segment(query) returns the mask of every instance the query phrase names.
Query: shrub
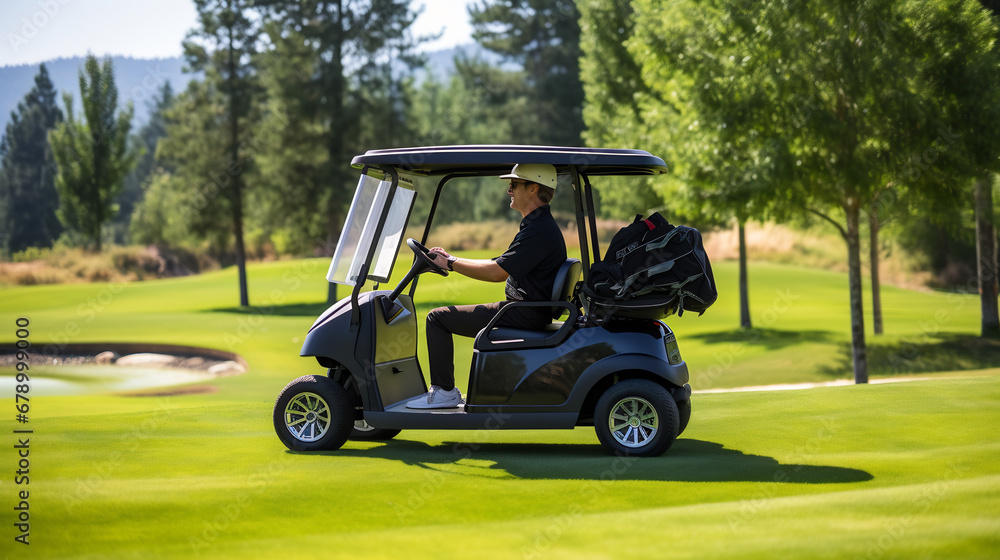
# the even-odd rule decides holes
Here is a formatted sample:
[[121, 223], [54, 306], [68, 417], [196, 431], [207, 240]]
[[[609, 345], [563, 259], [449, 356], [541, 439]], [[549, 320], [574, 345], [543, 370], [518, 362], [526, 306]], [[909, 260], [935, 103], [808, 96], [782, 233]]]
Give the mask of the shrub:
[[11, 258], [12, 262], [21, 263], [26, 263], [46, 259], [52, 252], [52, 250], [48, 248], [29, 247], [24, 250], [13, 254]]
[[116, 247], [109, 251], [110, 260], [115, 270], [125, 276], [140, 280], [160, 277], [165, 270], [165, 262], [155, 247]]
[[219, 267], [218, 263], [205, 253], [187, 249], [134, 246], [125, 247], [115, 246], [102, 253], [91, 253], [79, 248], [57, 247], [53, 249], [29, 249], [14, 255], [15, 262], [0, 264], [0, 285], [31, 285], [82, 282], [103, 282], [126, 281], [189, 275]]
[[72, 274], [66, 271], [52, 267], [38, 261], [25, 263], [0, 263], [0, 285], [33, 285], [65, 283], [74, 281]]

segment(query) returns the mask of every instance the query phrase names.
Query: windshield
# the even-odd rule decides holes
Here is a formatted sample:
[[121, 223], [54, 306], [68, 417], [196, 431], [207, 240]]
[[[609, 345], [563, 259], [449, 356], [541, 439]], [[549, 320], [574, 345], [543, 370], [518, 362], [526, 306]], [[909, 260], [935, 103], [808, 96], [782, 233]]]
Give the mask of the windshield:
[[395, 193], [379, 239], [375, 240], [374, 235], [386, 204], [391, 185], [389, 178], [383, 180], [363, 174], [359, 182], [327, 276], [328, 281], [353, 286], [357, 284], [362, 265], [374, 241], [377, 245], [367, 278], [376, 282], [384, 282], [388, 280], [404, 234], [405, 228], [416, 192], [401, 180]]

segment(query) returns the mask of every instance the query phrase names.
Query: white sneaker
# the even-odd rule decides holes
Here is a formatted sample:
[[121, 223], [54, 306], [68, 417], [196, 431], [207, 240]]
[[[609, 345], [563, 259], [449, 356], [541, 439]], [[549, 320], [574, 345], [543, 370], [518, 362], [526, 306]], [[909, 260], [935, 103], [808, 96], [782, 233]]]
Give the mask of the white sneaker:
[[454, 408], [462, 405], [462, 396], [460, 390], [456, 387], [449, 391], [442, 390], [439, 386], [431, 385], [429, 392], [407, 403], [406, 408], [423, 409], [450, 408]]

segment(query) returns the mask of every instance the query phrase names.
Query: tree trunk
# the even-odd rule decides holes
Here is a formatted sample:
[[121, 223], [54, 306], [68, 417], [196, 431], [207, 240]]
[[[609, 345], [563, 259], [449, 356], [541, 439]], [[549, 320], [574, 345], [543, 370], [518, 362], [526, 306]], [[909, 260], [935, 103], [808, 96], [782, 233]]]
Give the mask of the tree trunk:
[[872, 205], [869, 211], [870, 239], [871, 280], [872, 294], [872, 302], [873, 324], [874, 334], [879, 335], [883, 334], [883, 323], [880, 290], [879, 261], [880, 263], [879, 234], [880, 226], [876, 206]]
[[[328, 234], [326, 246], [328, 250], [330, 258], [335, 254], [336, 248], [337, 233], [332, 230], [334, 226], [331, 223], [328, 227]], [[338, 284], [334, 282], [328, 282], [327, 303], [331, 305], [338, 301]]]
[[[229, 38], [227, 67], [230, 86], [229, 96], [230, 130], [230, 165], [228, 169], [237, 170], [232, 179], [233, 191], [231, 196], [232, 208], [232, 215], [235, 238], [235, 247], [240, 295], [240, 306], [245, 308], [249, 305], [242, 217], [242, 193], [243, 189], [242, 170], [239, 165], [239, 129], [235, 82], [237, 61], [234, 56], [234, 50], [233, 27], [228, 28]], [[231, 4], [226, 7], [232, 9]]]
[[855, 382], [859, 384], [868, 382], [868, 369], [864, 327], [860, 251], [859, 218], [860, 213], [859, 204], [855, 202], [849, 202], [845, 207], [847, 218], [847, 234], [849, 274], [849, 285], [851, 316], [853, 366]]
[[977, 179], [975, 183], [975, 204], [977, 267], [981, 304], [981, 336], [986, 337], [1000, 337], [1000, 314], [998, 314], [998, 286], [995, 232], [993, 221], [992, 177], [987, 175]]
[[338, 301], [337, 290], [337, 283], [332, 282], [328, 282], [328, 286], [327, 303], [332, 304]]
[[96, 157], [93, 163], [95, 170], [95, 175], [93, 180], [94, 212], [96, 216], [96, 227], [93, 232], [94, 249], [96, 254], [102, 253], [101, 226], [104, 220], [103, 211], [104, 200], [103, 202], [100, 189], [97, 183], [103, 179], [102, 170], [101, 161]]
[[[336, 23], [335, 32], [332, 42], [334, 52], [331, 67], [326, 70], [330, 73], [326, 79], [332, 79], [332, 83], [327, 94], [331, 97], [328, 101], [332, 110], [327, 112], [332, 118], [328, 132], [328, 153], [329, 163], [333, 166], [342, 165], [343, 157], [344, 131], [341, 125], [344, 119], [344, 111], [345, 83], [343, 65], [343, 45], [345, 41], [344, 16], [344, 6], [342, 0], [338, 0], [335, 5], [336, 13]], [[328, 219], [332, 220], [328, 224], [329, 240], [336, 239], [338, 234], [334, 229], [340, 225], [332, 217], [341, 215], [338, 207], [340, 203], [335, 196], [330, 198], [330, 206], [327, 213]], [[327, 303], [332, 304], [337, 301], [337, 283], [330, 282], [328, 286]], [[330, 254], [332, 255], [336, 248], [334, 244]]]
[[245, 250], [244, 243], [242, 217], [242, 179], [238, 176], [233, 179], [234, 186], [233, 201], [233, 217], [235, 237], [235, 246], [238, 271], [238, 277], [240, 293], [240, 306], [245, 307], [249, 306]]
[[752, 323], [750, 315], [749, 306], [747, 269], [747, 253], [745, 235], [745, 222], [738, 220], [737, 224], [738, 228], [739, 250], [739, 279], [740, 301], [740, 326], [743, 330], [752, 328]]

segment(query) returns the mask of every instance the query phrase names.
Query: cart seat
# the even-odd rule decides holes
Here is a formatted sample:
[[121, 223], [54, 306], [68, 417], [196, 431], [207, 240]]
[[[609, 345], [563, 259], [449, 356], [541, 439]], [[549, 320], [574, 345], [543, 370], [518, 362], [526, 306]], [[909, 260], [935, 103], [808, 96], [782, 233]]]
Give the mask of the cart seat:
[[[567, 259], [556, 273], [551, 302], [514, 302], [507, 306], [543, 306], [558, 302], [558, 306], [552, 305], [552, 317], [557, 320], [565, 313], [570, 314], [567, 318], [569, 325], [562, 321], [554, 321], [539, 330], [531, 330], [506, 327], [494, 327], [497, 317], [477, 335], [475, 347], [478, 350], [492, 350], [506, 348], [546, 347], [558, 345], [568, 336], [579, 314], [578, 310], [566, 303], [572, 301], [574, 291], [582, 272], [581, 262], [577, 259]], [[498, 318], [503, 314], [503, 309], [497, 316]]]
[[[575, 288], [581, 277], [582, 271], [582, 263], [577, 259], [569, 258], [562, 264], [557, 272], [553, 285], [552, 301], [560, 301], [567, 302], [572, 301]], [[553, 320], [559, 319], [567, 310], [562, 307], [552, 307], [552, 315]]]
[[509, 342], [520, 342], [526, 340], [542, 340], [551, 336], [557, 332], [565, 323], [561, 321], [555, 321], [545, 326], [543, 330], [529, 330], [506, 327], [497, 327], [490, 331], [489, 336], [490, 340], [501, 344]]

